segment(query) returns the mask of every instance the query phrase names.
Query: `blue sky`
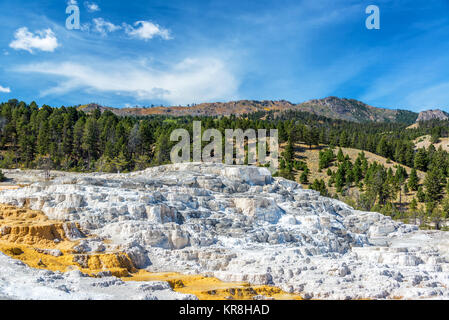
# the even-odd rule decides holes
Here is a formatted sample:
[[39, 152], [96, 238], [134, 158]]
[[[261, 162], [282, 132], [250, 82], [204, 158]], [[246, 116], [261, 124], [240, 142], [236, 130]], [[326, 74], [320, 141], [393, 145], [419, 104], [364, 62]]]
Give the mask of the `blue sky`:
[[[83, 104], [93, 102], [116, 107], [127, 107], [137, 105], [174, 105], [243, 99], [274, 100], [284, 99], [296, 103], [332, 95], [358, 99], [376, 107], [401, 108], [417, 111], [432, 108], [449, 109], [449, 0], [403, 1], [276, 0], [222, 1], [169, 0], [135, 1], [95, 0], [91, 1], [75, 0], [34, 1], [0, 1], [0, 102], [15, 98], [54, 106]], [[81, 30], [67, 30], [65, 23], [67, 18], [66, 9], [70, 1], [75, 2], [80, 10]], [[380, 30], [367, 30], [365, 8], [372, 3], [380, 8]]]

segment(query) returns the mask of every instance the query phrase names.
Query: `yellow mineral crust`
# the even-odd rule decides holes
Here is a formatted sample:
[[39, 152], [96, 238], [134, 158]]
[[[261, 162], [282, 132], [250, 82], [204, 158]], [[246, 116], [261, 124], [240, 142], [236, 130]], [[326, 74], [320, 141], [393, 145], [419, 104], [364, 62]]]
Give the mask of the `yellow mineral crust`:
[[13, 206], [0, 204], [0, 251], [7, 255], [19, 260], [34, 268], [65, 272], [76, 269], [91, 276], [96, 276], [98, 273], [108, 271], [126, 281], [167, 281], [176, 292], [193, 294], [201, 300], [220, 300], [224, 299], [249, 300], [256, 296], [262, 295], [269, 298], [285, 300], [295, 299], [300, 300], [301, 296], [284, 292], [278, 288], [269, 286], [252, 286], [246, 283], [229, 283], [221, 281], [216, 278], [199, 275], [184, 275], [176, 273], [153, 273], [143, 270], [137, 270], [126, 253], [120, 252], [89, 254], [77, 254], [72, 248], [77, 245], [79, 241], [71, 241], [66, 237], [63, 227], [63, 222], [51, 220], [42, 212], [23, 208], [17, 208]]
[[1, 186], [0, 187], [0, 191], [5, 190], [13, 190], [21, 188], [19, 187], [21, 186], [12, 185], [6, 186], [8, 185], [3, 185]]
[[41, 245], [47, 248], [55, 248], [58, 243], [61, 247], [61, 243], [66, 244], [67, 240], [63, 227], [63, 223], [61, 222], [49, 220], [46, 215], [39, 211], [37, 211], [5, 205], [0, 205], [0, 239], [10, 243], [34, 245]]
[[225, 282], [213, 277], [208, 277], [201, 275], [185, 275], [177, 273], [152, 273], [140, 269], [137, 273], [131, 274], [131, 277], [124, 278], [121, 280], [130, 281], [164, 281], [168, 282], [174, 291], [187, 294], [193, 294], [201, 300], [225, 300], [229, 299], [242, 300], [251, 300], [256, 296], [262, 296], [278, 300], [301, 300], [301, 296], [297, 294], [289, 294], [276, 287], [263, 285], [255, 286], [242, 282]]
[[[109, 271], [114, 275], [121, 277], [126, 276], [131, 272], [136, 271], [130, 258], [124, 253], [77, 254], [71, 249], [79, 243], [76, 241], [69, 241], [66, 237], [62, 222], [50, 220], [44, 213], [37, 211], [5, 205], [0, 205], [0, 251], [21, 261], [32, 267], [37, 268], [63, 272], [75, 269], [79, 269], [81, 272], [92, 275], [105, 271]], [[51, 254], [50, 250], [59, 250], [63, 255], [55, 256]]]

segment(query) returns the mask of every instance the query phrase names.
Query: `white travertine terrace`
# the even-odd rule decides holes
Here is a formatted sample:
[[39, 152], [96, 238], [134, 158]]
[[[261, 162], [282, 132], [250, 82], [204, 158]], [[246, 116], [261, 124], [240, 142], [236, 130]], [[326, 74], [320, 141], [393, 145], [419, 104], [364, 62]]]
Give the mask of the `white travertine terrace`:
[[[21, 207], [27, 205], [36, 210], [42, 210], [49, 218], [79, 223], [83, 232], [96, 235], [97, 239], [85, 238], [77, 248], [81, 252], [95, 252], [121, 249], [127, 252], [137, 267], [159, 272], [171, 271], [212, 275], [224, 281], [245, 281], [255, 284], [268, 284], [277, 286], [288, 292], [300, 293], [304, 298], [326, 299], [391, 298], [419, 299], [449, 299], [449, 233], [434, 231], [421, 231], [415, 226], [396, 222], [378, 213], [358, 211], [339, 201], [321, 196], [315, 191], [302, 189], [299, 184], [280, 178], [273, 178], [266, 168], [199, 163], [189, 163], [163, 166], [127, 174], [61, 174], [51, 182], [37, 182], [23, 189], [0, 191], [0, 202]], [[77, 239], [83, 236], [71, 229], [70, 238]], [[0, 281], [0, 296], [5, 292]], [[0, 264], [6, 257], [0, 255]], [[109, 238], [106, 246], [102, 241]]]

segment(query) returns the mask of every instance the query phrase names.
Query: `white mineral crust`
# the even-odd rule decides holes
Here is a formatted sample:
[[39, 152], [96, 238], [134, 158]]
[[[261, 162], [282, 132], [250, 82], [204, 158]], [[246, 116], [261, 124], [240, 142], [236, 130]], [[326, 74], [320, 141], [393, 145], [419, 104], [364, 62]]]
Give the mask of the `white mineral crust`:
[[128, 300], [132, 299], [139, 300], [192, 300], [197, 298], [195, 296], [178, 293], [173, 291], [167, 282], [158, 282], [160, 281], [147, 282], [123, 281], [115, 277], [109, 276], [98, 278], [92, 278], [87, 276], [76, 270], [64, 273], [44, 270], [33, 269], [27, 266], [19, 260], [15, 260], [1, 253], [0, 254], [0, 300], [43, 300]]
[[[121, 249], [128, 252], [137, 267], [159, 272], [170, 271], [214, 276], [225, 281], [245, 281], [255, 284], [268, 284], [278, 286], [288, 292], [300, 293], [305, 298], [328, 299], [353, 299], [362, 298], [449, 299], [449, 234], [445, 232], [418, 230], [417, 226], [400, 223], [378, 213], [358, 211], [339, 201], [321, 196], [315, 191], [302, 189], [299, 184], [280, 178], [272, 178], [267, 168], [199, 163], [189, 163], [157, 167], [128, 174], [61, 174], [51, 182], [38, 182], [18, 190], [5, 190], [0, 193], [0, 202], [18, 206], [30, 205], [32, 209], [41, 210], [50, 218], [66, 221], [68, 236], [72, 239], [83, 238], [83, 232], [96, 235], [98, 239], [84, 239], [79, 246], [82, 252], [95, 252]], [[62, 297], [85, 298], [75, 290], [73, 296], [69, 293]], [[81, 232], [74, 227], [73, 222], [80, 223]], [[62, 283], [70, 276], [58, 275]], [[136, 291], [135, 287], [129, 286], [130, 294]], [[110, 239], [105, 246], [99, 240]], [[54, 297], [50, 289], [44, 293]], [[8, 292], [14, 295], [14, 290], [10, 288]], [[135, 298], [139, 298], [142, 294], [137, 292]], [[6, 287], [2, 281], [0, 288]]]

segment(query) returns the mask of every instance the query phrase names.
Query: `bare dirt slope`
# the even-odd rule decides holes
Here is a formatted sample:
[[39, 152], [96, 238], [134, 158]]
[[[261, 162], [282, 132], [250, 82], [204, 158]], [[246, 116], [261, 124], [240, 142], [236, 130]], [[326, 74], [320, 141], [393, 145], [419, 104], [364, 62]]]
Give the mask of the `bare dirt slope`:
[[[417, 149], [425, 147], [427, 149], [431, 144], [431, 137], [430, 135], [426, 135], [416, 139], [414, 142]], [[437, 149], [441, 146], [443, 150], [445, 150], [449, 152], [449, 138], [440, 138], [438, 143], [433, 144], [436, 149]]]

